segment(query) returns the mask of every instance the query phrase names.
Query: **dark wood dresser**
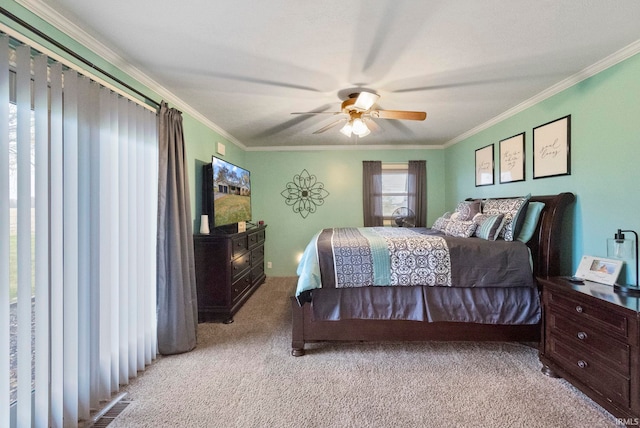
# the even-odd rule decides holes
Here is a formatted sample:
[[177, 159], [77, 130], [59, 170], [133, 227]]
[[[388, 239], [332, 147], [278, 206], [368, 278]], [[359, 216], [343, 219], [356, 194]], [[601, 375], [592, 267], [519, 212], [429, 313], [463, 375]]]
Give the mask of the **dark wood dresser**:
[[228, 323], [233, 321], [233, 316], [241, 307], [255, 290], [265, 281], [264, 258], [264, 246], [266, 234], [266, 226], [262, 225], [240, 233], [213, 233], [209, 235], [194, 235], [194, 249], [199, 322], [220, 321]]
[[639, 314], [640, 299], [615, 293], [613, 287], [588, 281], [583, 284], [575, 284], [562, 277], [537, 278], [542, 287], [543, 305], [543, 339], [540, 345], [540, 359], [543, 365], [543, 372], [551, 376], [563, 377], [616, 417], [632, 421], [640, 417]]

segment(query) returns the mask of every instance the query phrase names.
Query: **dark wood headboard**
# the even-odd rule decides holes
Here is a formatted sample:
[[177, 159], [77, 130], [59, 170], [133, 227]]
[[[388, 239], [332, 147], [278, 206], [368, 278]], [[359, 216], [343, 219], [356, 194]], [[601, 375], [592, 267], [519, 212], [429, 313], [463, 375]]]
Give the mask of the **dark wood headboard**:
[[534, 236], [528, 244], [531, 250], [534, 263], [534, 274], [541, 277], [552, 276], [556, 276], [561, 274], [561, 251], [562, 227], [565, 211], [568, 206], [575, 201], [575, 196], [571, 193], [566, 192], [555, 195], [531, 197], [530, 201], [536, 201], [546, 203], [543, 210], [538, 224]]
[[[527, 244], [531, 250], [531, 254], [533, 259], [534, 275], [543, 277], [550, 276], [556, 276], [561, 274], [561, 268], [560, 264], [561, 256], [561, 234], [564, 214], [567, 207], [576, 200], [574, 194], [568, 192], [564, 192], [556, 195], [532, 196], [529, 201], [543, 202], [545, 205], [543, 209], [535, 232], [532, 238]], [[494, 199], [509, 199], [507, 197]]]

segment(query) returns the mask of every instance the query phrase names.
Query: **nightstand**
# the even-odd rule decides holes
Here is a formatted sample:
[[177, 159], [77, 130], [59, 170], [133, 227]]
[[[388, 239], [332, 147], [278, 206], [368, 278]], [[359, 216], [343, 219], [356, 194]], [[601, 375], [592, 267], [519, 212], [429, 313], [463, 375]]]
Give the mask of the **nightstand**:
[[582, 284], [575, 284], [562, 277], [538, 278], [542, 291], [543, 318], [542, 323], [542, 339], [540, 345], [540, 360], [543, 365], [542, 371], [549, 376], [564, 378], [616, 417], [631, 419], [640, 417], [639, 322], [640, 299], [615, 293], [612, 286], [586, 281]]

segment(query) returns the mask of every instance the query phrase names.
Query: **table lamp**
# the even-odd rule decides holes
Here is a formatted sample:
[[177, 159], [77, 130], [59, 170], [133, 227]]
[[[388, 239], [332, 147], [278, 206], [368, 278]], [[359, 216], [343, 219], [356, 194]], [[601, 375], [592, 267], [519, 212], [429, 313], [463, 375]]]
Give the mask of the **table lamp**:
[[[636, 232], [632, 230], [624, 230], [618, 229], [613, 239], [608, 239], [607, 248], [608, 256], [612, 258], [626, 260], [633, 258], [635, 262], [635, 285], [631, 284], [614, 284], [614, 290], [623, 294], [637, 295], [640, 296], [640, 288], [638, 284], [638, 236]], [[624, 232], [629, 233], [633, 233], [635, 236], [635, 240], [625, 238]]]

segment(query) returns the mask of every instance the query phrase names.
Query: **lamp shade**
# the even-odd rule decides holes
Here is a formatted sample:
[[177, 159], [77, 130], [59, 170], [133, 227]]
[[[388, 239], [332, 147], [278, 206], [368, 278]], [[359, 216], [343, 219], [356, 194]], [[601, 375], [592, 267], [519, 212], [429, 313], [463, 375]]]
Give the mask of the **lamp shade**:
[[635, 254], [634, 240], [624, 239], [619, 239], [611, 238], [607, 240], [607, 253], [608, 257], [618, 259], [625, 260], [630, 259], [634, 260]]
[[353, 126], [351, 121], [348, 121], [339, 131], [348, 137], [350, 137], [352, 133]]
[[[623, 260], [626, 268], [624, 271], [625, 279], [624, 284], [616, 284], [616, 290], [636, 295], [640, 295], [640, 289], [638, 286], [639, 259], [638, 261], [638, 236], [636, 232], [632, 230], [624, 230], [618, 229], [614, 237], [607, 240], [607, 253], [608, 257], [616, 259]], [[626, 284], [634, 284], [628, 280], [632, 274], [631, 267], [635, 267], [635, 285], [628, 285]], [[631, 233], [635, 236], [635, 240], [626, 238], [623, 232], [627, 232]]]
[[354, 133], [360, 137], [366, 136], [370, 132], [368, 128], [362, 119], [358, 118], [357, 118], [353, 120], [353, 127], [352, 129], [353, 133]]

